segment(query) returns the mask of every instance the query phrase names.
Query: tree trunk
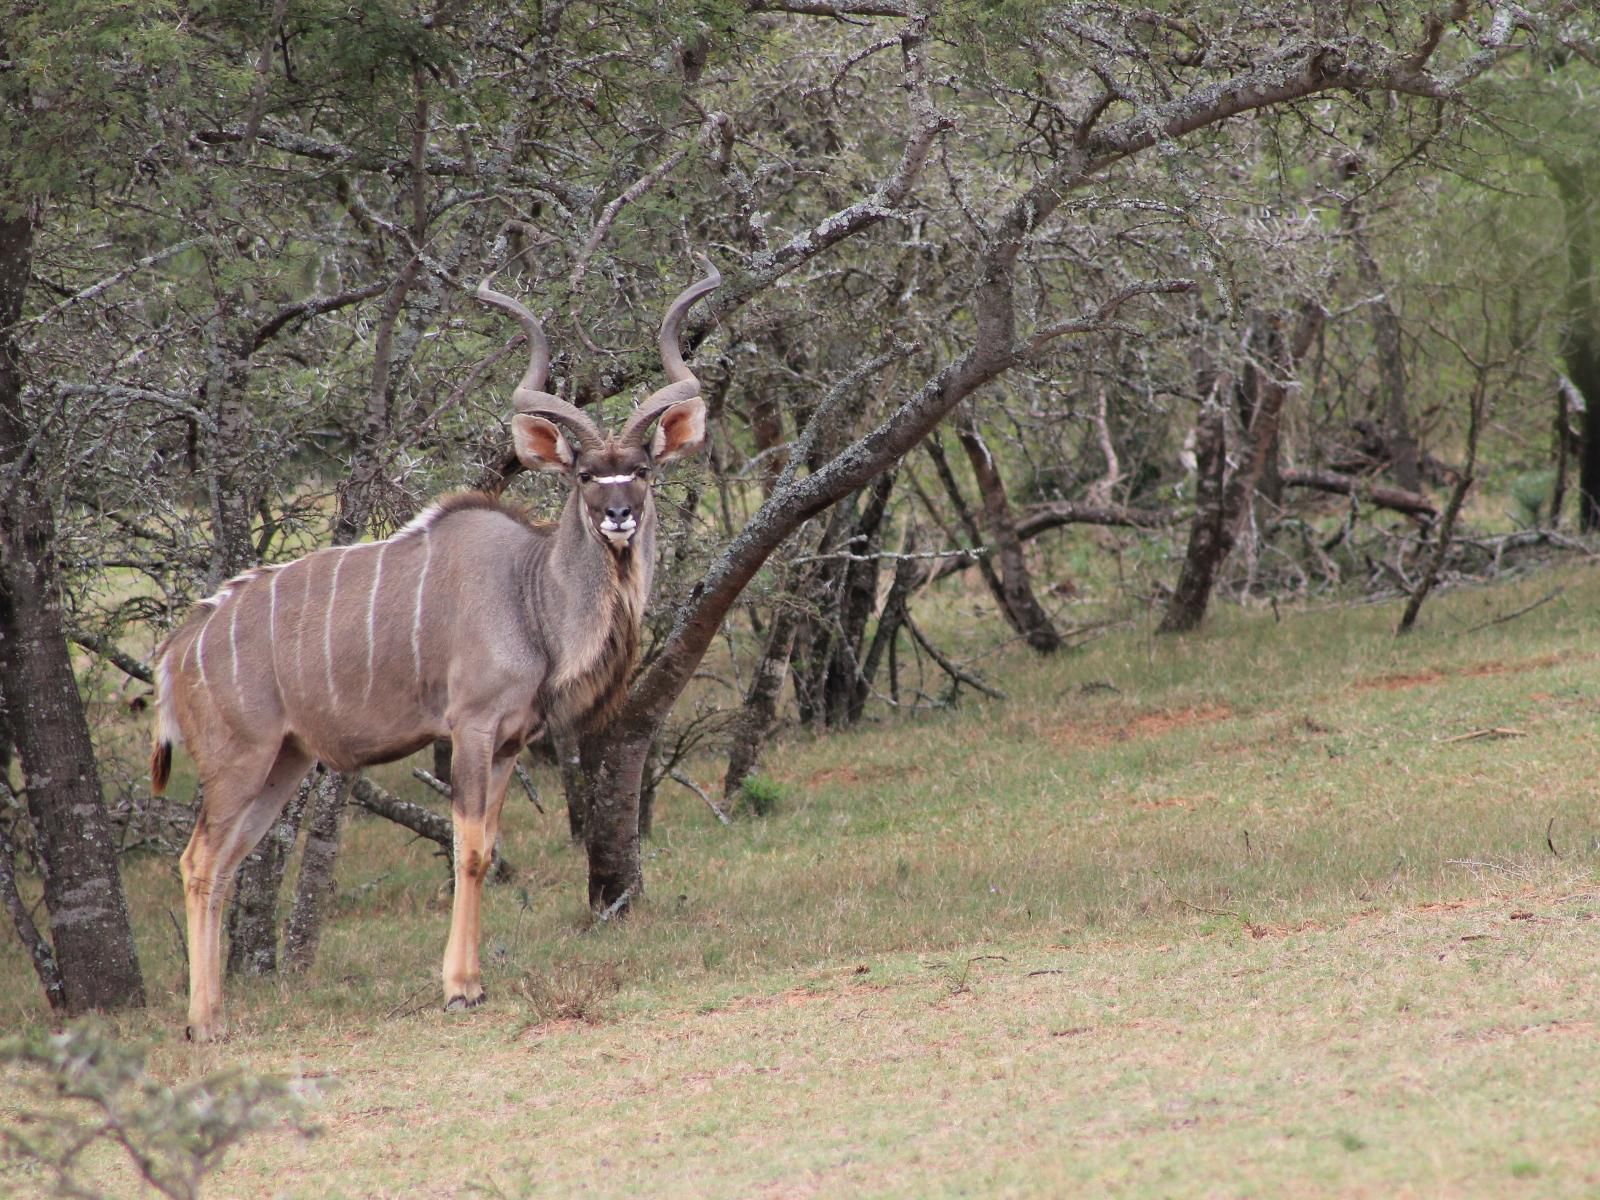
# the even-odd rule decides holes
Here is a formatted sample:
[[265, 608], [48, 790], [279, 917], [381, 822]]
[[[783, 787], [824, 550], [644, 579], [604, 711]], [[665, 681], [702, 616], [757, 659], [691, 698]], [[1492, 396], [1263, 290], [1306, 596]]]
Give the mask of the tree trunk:
[[824, 683], [826, 722], [830, 728], [842, 728], [853, 722], [867, 626], [876, 605], [882, 523], [895, 482], [895, 473], [889, 470], [877, 479], [867, 493], [866, 500], [843, 550], [854, 557], [844, 560], [838, 573], [841, 581], [836, 600], [837, 625]]
[[1579, 458], [1579, 529], [1585, 533], [1600, 529], [1600, 282], [1595, 278], [1600, 262], [1597, 257], [1595, 204], [1581, 165], [1547, 162], [1546, 167], [1557, 186], [1563, 207], [1567, 252], [1567, 284], [1564, 297], [1564, 322], [1559, 344], [1568, 379], [1584, 398], [1583, 442]]
[[903, 547], [903, 556], [897, 564], [892, 583], [879, 614], [877, 626], [861, 672], [851, 720], [859, 720], [883, 659], [886, 654], [891, 665], [891, 697], [898, 704], [898, 684], [894, 677], [894, 649], [899, 633], [907, 618], [909, 597], [925, 578], [921, 562], [910, 557], [915, 551], [917, 541], [914, 528], [908, 531]]
[[[974, 549], [983, 546], [985, 540], [980, 527], [965, 499], [951, 469], [939, 437], [935, 435], [927, 439], [924, 447], [968, 537]], [[1004, 586], [989, 555], [973, 560], [1004, 618], [1018, 633], [1022, 632], [1012, 614]]]
[[1196, 629], [1203, 620], [1219, 566], [1227, 552], [1223, 503], [1224, 495], [1226, 424], [1224, 408], [1214, 397], [1203, 404], [1196, 426], [1196, 507], [1182, 569], [1157, 632], [1180, 633]]
[[815, 553], [816, 559], [799, 587], [806, 613], [797, 634], [791, 658], [799, 717], [802, 724], [817, 728], [825, 727], [828, 718], [826, 682], [839, 623], [836, 615], [838, 608], [837, 594], [843, 572], [840, 559], [832, 558], [847, 542], [845, 530], [853, 522], [855, 497], [851, 497], [836, 506], [829, 516]]
[[[1386, 445], [1390, 455], [1390, 472], [1401, 490], [1420, 492], [1421, 482], [1419, 448], [1410, 420], [1401, 323], [1388, 294], [1381, 271], [1366, 238], [1363, 213], [1353, 199], [1342, 204], [1341, 217], [1348, 234], [1362, 285], [1370, 293], [1367, 303], [1379, 376]], [[1339, 174], [1347, 182], [1361, 170], [1359, 160], [1352, 154], [1340, 165]]]
[[307, 971], [314, 963], [322, 926], [335, 893], [334, 872], [346, 804], [353, 776], [331, 773], [322, 777], [317, 783], [311, 819], [308, 823], [300, 873], [291, 915], [285, 931], [284, 948], [285, 967], [292, 971]]
[[1436, 583], [1449, 551], [1457, 519], [1466, 495], [1475, 478], [1477, 448], [1487, 395], [1487, 371], [1481, 368], [1471, 401], [1465, 460], [1435, 533], [1436, 540], [1422, 573], [1409, 597], [1396, 631], [1397, 637], [1408, 633], [1414, 626], [1423, 605]]
[[1218, 571], [1237, 540], [1270, 457], [1276, 450], [1280, 425], [1294, 367], [1312, 343], [1323, 319], [1322, 308], [1312, 300], [1302, 304], [1292, 337], [1284, 339], [1278, 316], [1256, 314], [1247, 341], [1258, 346], [1257, 354], [1264, 367], [1250, 372], [1253, 403], [1238, 462], [1231, 478], [1226, 478], [1226, 430], [1223, 406], [1215, 397], [1234, 388], [1231, 375], [1219, 375], [1197, 425], [1197, 488], [1196, 513], [1184, 565], [1158, 633], [1190, 632], [1203, 621]]
[[277, 821], [240, 866], [227, 924], [229, 939], [226, 972], [229, 977], [239, 975], [260, 976], [274, 973], [277, 968], [278, 943], [277, 904], [281, 881], [296, 840], [308, 796], [318, 775], [308, 775]]
[[591, 911], [609, 918], [625, 914], [630, 904], [638, 900], [644, 889], [640, 856], [639, 802], [643, 772], [656, 726], [625, 725], [619, 720], [606, 730], [584, 739], [593, 744], [599, 764], [591, 779], [584, 833], [588, 862], [588, 901]]
[[67, 1012], [144, 1005], [145, 994], [89, 732], [63, 628], [54, 512], [38, 471], [25, 461], [31, 432], [22, 401], [23, 375], [16, 338], [9, 330], [20, 317], [30, 270], [33, 229], [30, 215], [0, 220], [0, 479], [10, 491], [0, 509], [0, 666], [12, 704], [6, 723], [22, 765], [26, 803], [36, 832], [44, 871], [44, 899]]
[[[20, 940], [26, 950], [52, 1010], [63, 1011], [67, 1005], [65, 984], [51, 944], [39, 931], [17, 888], [15, 877], [16, 849], [10, 838], [5, 824], [0, 822], [0, 900], [5, 906]], [[8, 807], [17, 803], [10, 789], [6, 772], [0, 769], [0, 795]], [[0, 696], [0, 708], [4, 697]]]
[[723, 794], [725, 801], [732, 801], [744, 779], [756, 772], [775, 723], [799, 620], [798, 608], [790, 604], [780, 604], [773, 617], [761, 659], [755, 667], [742, 709], [731, 733], [729, 757], [724, 779]]
[[1003, 603], [1008, 621], [1034, 651], [1049, 655], [1060, 648], [1062, 640], [1050, 617], [1036, 598], [1011, 509], [999, 470], [973, 419], [967, 414], [957, 424], [958, 437], [968, 457], [982, 500], [989, 536], [996, 547]]
[[597, 742], [566, 730], [551, 730], [550, 741], [554, 742], [558, 768], [562, 774], [562, 793], [566, 798], [566, 833], [576, 845], [584, 844], [584, 822], [589, 816], [589, 796], [594, 788], [594, 774], [600, 764]]

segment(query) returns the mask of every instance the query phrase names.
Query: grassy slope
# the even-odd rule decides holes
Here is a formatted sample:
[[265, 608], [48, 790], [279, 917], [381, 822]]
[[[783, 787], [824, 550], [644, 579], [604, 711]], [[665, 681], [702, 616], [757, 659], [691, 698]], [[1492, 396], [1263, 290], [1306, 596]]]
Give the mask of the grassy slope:
[[[1600, 1085], [1593, 1080], [1600, 956], [1599, 817], [1593, 801], [1600, 691], [1600, 577], [1577, 569], [1559, 577], [1439, 597], [1413, 640], [1392, 641], [1393, 607], [1272, 615], [1223, 610], [1201, 636], [1173, 642], [1130, 631], [1042, 664], [1012, 652], [984, 664], [1011, 697], [779, 749], [768, 768], [790, 791], [777, 816], [721, 829], [692, 796], [665, 794], [647, 865], [650, 899], [626, 928], [584, 931], [581, 859], [565, 845], [561, 812], [541, 816], [514, 799], [506, 846], [523, 879], [489, 895], [485, 939], [493, 1004], [463, 1016], [438, 1012], [435, 977], [447, 923], [437, 863], [379, 821], [352, 825], [339, 912], [311, 978], [229, 987], [236, 1037], [220, 1049], [195, 1052], [180, 1041], [183, 979], [167, 909], [182, 910], [172, 862], [138, 859], [128, 876], [154, 1008], [121, 1024], [169, 1079], [227, 1064], [333, 1076], [316, 1141], [263, 1135], [233, 1153], [207, 1195], [390, 1196], [473, 1194], [622, 1196], [1049, 1195], [1091, 1190], [1133, 1195], [1593, 1195], [1600, 1190]], [[0, 1023], [44, 1019], [19, 953], [0, 945]], [[1560, 583], [1562, 595], [1515, 621], [1468, 633], [1469, 626], [1532, 601]], [[552, 981], [601, 1022], [550, 1020]]]

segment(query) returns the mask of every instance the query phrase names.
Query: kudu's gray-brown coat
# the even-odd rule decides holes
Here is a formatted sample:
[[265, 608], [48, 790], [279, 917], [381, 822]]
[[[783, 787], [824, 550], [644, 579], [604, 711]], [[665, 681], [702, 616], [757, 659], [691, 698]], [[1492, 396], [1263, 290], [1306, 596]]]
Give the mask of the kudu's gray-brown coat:
[[549, 353], [538, 322], [518, 303], [481, 285], [478, 297], [517, 316], [530, 342], [530, 364], [514, 396], [513, 438], [524, 466], [566, 474], [572, 486], [559, 521], [537, 525], [487, 495], [468, 493], [441, 500], [385, 541], [320, 550], [294, 562], [247, 571], [200, 605], [157, 651], [158, 720], [150, 770], [157, 792], [166, 784], [174, 744], [185, 744], [196, 762], [204, 799], [183, 859], [190, 965], [189, 1033], [202, 1041], [222, 1032], [220, 937], [223, 904], [238, 865], [270, 827], [314, 760], [342, 772], [403, 757], [444, 736], [452, 741], [455, 896], [443, 971], [447, 1007], [467, 1007], [483, 1000], [478, 961], [478, 909], [507, 784], [518, 752], [550, 724], [581, 728], [600, 722], [625, 693], [653, 570], [655, 517], [651, 486], [657, 467], [697, 450], [704, 438], [704, 406], [678, 345], [678, 329], [689, 306], [721, 281], [714, 269], [670, 305], [659, 340], [669, 383], [637, 408], [617, 434], [609, 437], [581, 411], [545, 391]]

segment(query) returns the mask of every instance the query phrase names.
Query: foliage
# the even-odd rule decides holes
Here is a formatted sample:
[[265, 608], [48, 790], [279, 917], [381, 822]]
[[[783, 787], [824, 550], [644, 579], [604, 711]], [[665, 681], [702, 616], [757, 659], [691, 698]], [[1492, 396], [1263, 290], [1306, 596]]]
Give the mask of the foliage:
[[53, 1034], [34, 1028], [0, 1047], [0, 1062], [11, 1065], [17, 1085], [30, 1091], [39, 1107], [23, 1111], [0, 1131], [12, 1168], [46, 1171], [59, 1195], [91, 1198], [101, 1194], [91, 1181], [90, 1168], [103, 1146], [120, 1150], [143, 1183], [174, 1200], [198, 1200], [202, 1182], [220, 1166], [226, 1152], [254, 1132], [286, 1123], [308, 1136], [314, 1131], [299, 1115], [303, 1104], [317, 1094], [305, 1080], [268, 1079], [234, 1067], [179, 1086], [167, 1086], [145, 1073], [145, 1055], [90, 1023], [79, 1023]]
[[767, 775], [756, 773], [745, 776], [739, 783], [738, 798], [752, 816], [765, 817], [775, 814], [786, 797], [787, 787]]

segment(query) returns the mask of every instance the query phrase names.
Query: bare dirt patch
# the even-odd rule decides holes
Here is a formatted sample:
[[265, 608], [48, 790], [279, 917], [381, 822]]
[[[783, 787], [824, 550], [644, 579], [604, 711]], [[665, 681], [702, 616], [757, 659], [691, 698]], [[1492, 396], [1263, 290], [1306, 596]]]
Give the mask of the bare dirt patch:
[[1571, 656], [1550, 654], [1517, 661], [1493, 660], [1456, 668], [1436, 668], [1410, 672], [1387, 674], [1353, 682], [1350, 689], [1355, 691], [1388, 691], [1435, 685], [1452, 678], [1473, 678], [1517, 674], [1552, 667], [1571, 660]]
[[1045, 735], [1053, 745], [1075, 748], [1088, 748], [1163, 736], [1172, 732], [1197, 725], [1219, 722], [1234, 716], [1230, 706], [1217, 704], [1154, 711], [1118, 718], [1106, 718], [1093, 723], [1068, 725], [1045, 731]]
[[862, 764], [831, 767], [815, 771], [805, 777], [804, 786], [808, 788], [833, 785], [852, 786], [892, 779], [914, 779], [924, 774], [924, 769], [913, 764]]

